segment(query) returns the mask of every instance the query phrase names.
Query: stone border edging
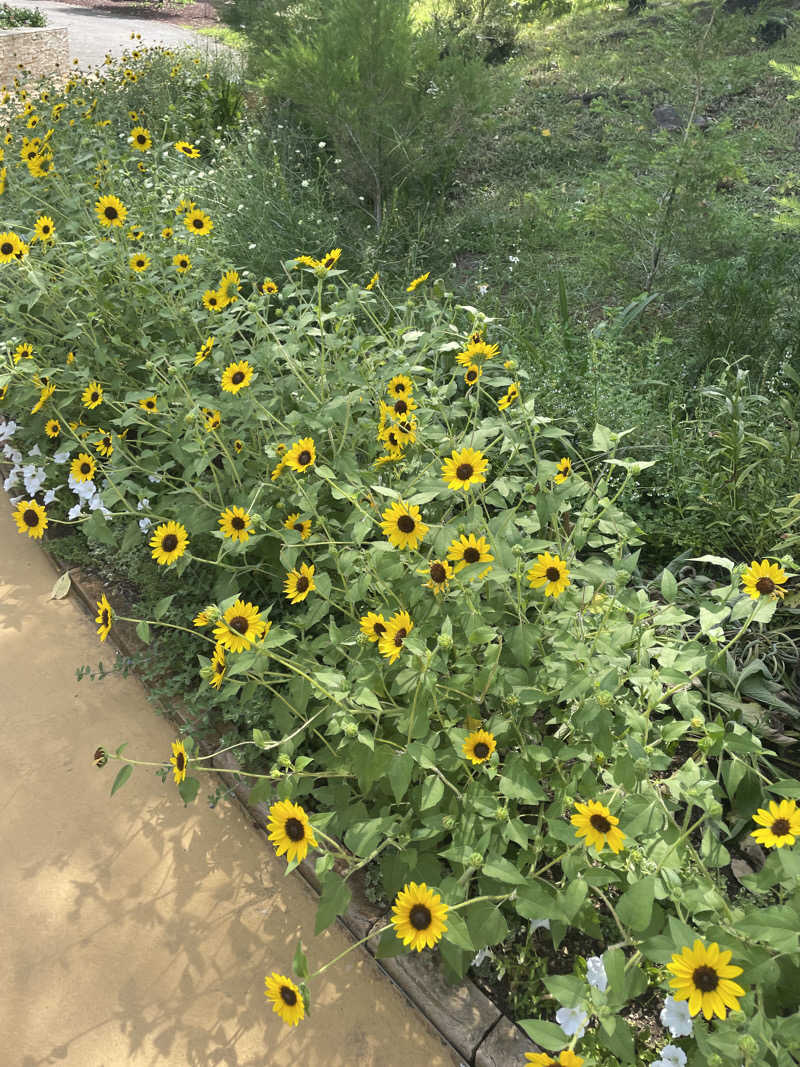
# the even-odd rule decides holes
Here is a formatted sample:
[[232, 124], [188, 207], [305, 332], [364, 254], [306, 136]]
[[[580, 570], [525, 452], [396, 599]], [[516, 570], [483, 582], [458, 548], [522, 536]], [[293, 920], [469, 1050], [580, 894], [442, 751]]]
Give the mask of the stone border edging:
[[[373, 938], [364, 945], [379, 967], [439, 1034], [464, 1060], [466, 1067], [524, 1067], [526, 1053], [542, 1051], [467, 977], [456, 987], [446, 982], [433, 954], [400, 955], [381, 959], [374, 958], [378, 942]], [[359, 872], [348, 884], [353, 895], [348, 910], [337, 919], [357, 941], [365, 938], [371, 930], [386, 922], [389, 914], [368, 900], [364, 890], [364, 881]], [[225, 784], [231, 789], [239, 805], [265, 839], [269, 807], [266, 803], [249, 804], [249, 787], [234, 777], [239, 765], [229, 752], [213, 759], [213, 765]], [[91, 581], [78, 567], [66, 568], [49, 548], [41, 547], [59, 576], [69, 569], [71, 581], [70, 590], [93, 620], [98, 597]], [[117, 623], [114, 628], [114, 645], [128, 658], [148, 647], [136, 636], [133, 625]], [[311, 860], [305, 859], [295, 870], [318, 896], [322, 888]]]

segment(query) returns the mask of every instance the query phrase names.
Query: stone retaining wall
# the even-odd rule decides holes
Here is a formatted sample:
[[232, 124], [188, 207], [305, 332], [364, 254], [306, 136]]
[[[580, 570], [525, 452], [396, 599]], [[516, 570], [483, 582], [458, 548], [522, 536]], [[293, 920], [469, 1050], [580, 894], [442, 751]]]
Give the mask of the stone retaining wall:
[[69, 53], [68, 30], [63, 27], [50, 27], [36, 28], [29, 27], [4, 30], [0, 30], [0, 84], [10, 85], [14, 77], [20, 75], [20, 66], [36, 78], [59, 73], [66, 77], [69, 63]]

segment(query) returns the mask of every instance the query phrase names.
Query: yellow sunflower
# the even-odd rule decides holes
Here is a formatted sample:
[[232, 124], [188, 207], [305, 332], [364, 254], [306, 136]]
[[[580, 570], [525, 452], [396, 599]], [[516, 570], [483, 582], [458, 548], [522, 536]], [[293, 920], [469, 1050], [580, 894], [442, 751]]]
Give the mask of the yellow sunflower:
[[391, 545], [399, 549], [417, 549], [430, 528], [422, 521], [419, 507], [400, 500], [392, 503], [383, 513], [381, 527]]
[[14, 364], [18, 364], [22, 358], [31, 359], [33, 356], [33, 345], [27, 342], [23, 342], [16, 346], [13, 355]]
[[174, 235], [174, 231], [172, 227], [168, 226], [162, 229], [161, 233], [161, 237], [166, 240], [171, 239]]
[[218, 291], [214, 289], [209, 289], [204, 292], [202, 299], [202, 303], [207, 310], [216, 312], [222, 310], [225, 305]]
[[484, 537], [477, 537], [473, 534], [465, 535], [461, 534], [459, 538], [453, 541], [448, 548], [447, 559], [455, 564], [454, 569], [455, 573], [459, 573], [464, 567], [478, 563], [492, 562], [494, 558], [491, 553], [489, 544]]
[[796, 838], [800, 837], [800, 815], [795, 800], [783, 799], [779, 802], [769, 801], [769, 810], [759, 808], [753, 818], [760, 828], [750, 834], [760, 844], [766, 847], [775, 847], [780, 848], [786, 845], [793, 845]]
[[96, 431], [102, 436], [94, 443], [95, 450], [102, 456], [106, 458], [110, 457], [114, 451], [113, 440], [112, 436], [100, 428]]
[[91, 381], [82, 394], [82, 404], [89, 409], [94, 409], [102, 403], [103, 397], [103, 390], [101, 384], [96, 381]]
[[707, 1021], [715, 1015], [724, 1020], [728, 1009], [739, 1011], [739, 998], [745, 995], [745, 990], [732, 979], [742, 974], [742, 968], [729, 963], [732, 955], [731, 951], [720, 951], [717, 943], [713, 942], [707, 948], [698, 938], [691, 949], [687, 946], [683, 947], [680, 954], [673, 954], [671, 962], [666, 967], [675, 977], [668, 983], [675, 991], [673, 995], [676, 1001], [688, 1000], [689, 1015], [694, 1016], [701, 1011]]
[[230, 652], [237, 653], [245, 651], [260, 637], [265, 636], [272, 624], [261, 619], [259, 607], [239, 599], [226, 610], [221, 620], [216, 625], [213, 633], [217, 642]]
[[618, 818], [610, 814], [609, 810], [598, 801], [592, 800], [585, 804], [576, 801], [576, 806], [578, 813], [571, 817], [571, 824], [577, 828], [575, 834], [576, 838], [586, 837], [584, 843], [587, 847], [594, 845], [600, 852], [607, 842], [614, 853], [618, 853], [624, 847], [623, 842], [626, 835], [618, 829]]
[[405, 291], [410, 292], [415, 291], [418, 286], [423, 283], [429, 278], [430, 272], [426, 272], [412, 280]]
[[196, 365], [205, 360], [210, 354], [213, 348], [215, 341], [215, 337], [209, 337], [201, 346], [196, 353], [194, 363]]
[[140, 253], [130, 257], [129, 264], [131, 270], [137, 273], [143, 273], [150, 265], [150, 260], [147, 255]]
[[390, 663], [394, 663], [400, 655], [406, 638], [411, 631], [414, 625], [408, 612], [401, 611], [394, 614], [386, 623], [385, 631], [378, 640], [378, 649], [381, 655], [387, 658]]
[[393, 420], [401, 420], [406, 418], [417, 406], [416, 402], [411, 395], [397, 397], [393, 404], [388, 406], [388, 412]]
[[60, 435], [61, 429], [59, 421], [55, 419], [49, 419], [45, 425], [44, 429], [47, 436], [52, 439], [56, 438]]
[[237, 301], [241, 286], [239, 274], [236, 271], [230, 270], [224, 273], [221, 278], [219, 283], [218, 290], [226, 304]]
[[187, 754], [183, 742], [179, 740], [172, 742], [172, 748], [173, 754], [169, 761], [173, 768], [174, 783], [178, 784], [186, 778], [187, 760]]
[[573, 1052], [569, 1050], [564, 1050], [559, 1053], [559, 1058], [555, 1060], [545, 1053], [526, 1053], [526, 1064], [536, 1067], [582, 1067], [584, 1059]]
[[94, 459], [89, 455], [85, 453], [80, 453], [71, 463], [70, 472], [73, 479], [77, 482], [89, 481], [93, 479], [96, 469], [96, 464]]
[[52, 218], [46, 215], [42, 215], [36, 219], [34, 226], [35, 235], [33, 240], [38, 240], [42, 242], [49, 242], [54, 238], [55, 232], [55, 226]]
[[177, 253], [172, 258], [172, 263], [175, 267], [178, 273], [185, 273], [189, 271], [191, 267], [191, 261], [189, 256], [184, 253]]
[[468, 366], [464, 375], [464, 380], [467, 386], [469, 387], [475, 384], [482, 374], [482, 368], [477, 364], [473, 363]]
[[306, 471], [315, 463], [316, 453], [314, 441], [310, 436], [300, 440], [293, 444], [283, 457], [282, 464], [299, 473]]
[[10, 262], [16, 258], [20, 252], [24, 243], [18, 235], [12, 231], [0, 233], [0, 264], [5, 264]]
[[395, 375], [389, 382], [387, 386], [387, 393], [396, 400], [410, 397], [413, 392], [413, 383], [410, 377], [403, 375]]
[[563, 457], [558, 464], [558, 472], [555, 476], [554, 480], [556, 484], [561, 484], [567, 480], [572, 470], [572, 465], [571, 460], [567, 457]]
[[278, 285], [270, 278], [265, 278], [261, 286], [261, 290], [264, 295], [273, 295], [278, 293]]
[[113, 616], [111, 607], [104, 593], [101, 598], [96, 604], [98, 612], [95, 621], [99, 624], [97, 632], [101, 642], [105, 642], [111, 629]]
[[269, 839], [273, 844], [278, 857], [286, 854], [287, 862], [300, 862], [306, 857], [309, 846], [318, 847], [315, 837], [306, 812], [300, 805], [284, 800], [272, 804], [269, 811], [269, 820], [267, 825]]
[[224, 646], [218, 642], [214, 650], [211, 660], [211, 673], [209, 679], [209, 684], [218, 690], [220, 689], [226, 673], [226, 656]]
[[223, 511], [218, 521], [224, 537], [235, 541], [246, 542], [253, 532], [252, 521], [250, 514], [240, 507], [234, 506]]
[[359, 621], [361, 632], [367, 637], [370, 642], [378, 642], [386, 631], [386, 621], [383, 615], [372, 612], [368, 612], [366, 615], [361, 617]]
[[193, 619], [193, 625], [197, 628], [201, 628], [209, 625], [212, 620], [211, 615], [212, 607], [207, 607], [199, 612]]
[[498, 410], [506, 410], [520, 395], [519, 387], [517, 383], [512, 383], [508, 388], [505, 395], [498, 401]]
[[270, 977], [265, 978], [266, 989], [265, 994], [273, 1003], [273, 1010], [286, 1024], [294, 1026], [304, 1019], [304, 1004], [300, 990], [290, 979], [273, 971]]
[[380, 276], [379, 272], [375, 272], [368, 283], [366, 284], [365, 288], [367, 291], [371, 291], [379, 281]]
[[328, 252], [326, 256], [324, 256], [320, 262], [320, 266], [326, 270], [326, 271], [332, 269], [340, 257], [341, 253], [341, 248], [334, 248]]
[[454, 577], [454, 569], [448, 561], [435, 559], [430, 561], [429, 565], [424, 571], [420, 572], [428, 575], [428, 581], [424, 583], [424, 587], [432, 589], [436, 595], [446, 590], [448, 582]]
[[157, 394], [149, 397], [140, 399], [139, 402], [139, 406], [143, 409], [151, 413], [157, 413]]
[[177, 151], [189, 158], [198, 158], [200, 154], [199, 150], [191, 143], [182, 140], [174, 143], [174, 146]]
[[20, 533], [26, 533], [30, 538], [41, 539], [48, 525], [48, 521], [45, 508], [34, 500], [28, 501], [19, 501], [13, 516]]
[[283, 524], [285, 529], [294, 530], [300, 534], [301, 540], [305, 541], [310, 535], [312, 524], [310, 519], [300, 520], [300, 513], [292, 513], [286, 519]]
[[204, 416], [204, 425], [207, 432], [211, 432], [219, 428], [221, 424], [221, 411], [214, 409], [203, 408], [202, 412]]
[[470, 448], [466, 448], [460, 451], [453, 450], [450, 458], [446, 459], [441, 468], [442, 477], [449, 489], [458, 490], [470, 490], [471, 486], [485, 482], [485, 476], [488, 465], [488, 461], [481, 452]]
[[473, 364], [479, 363], [493, 358], [499, 354], [499, 345], [495, 344], [490, 345], [481, 339], [479, 335], [474, 335], [478, 339], [471, 339], [466, 348], [457, 354], [455, 358], [458, 364], [465, 368], [469, 368]]
[[253, 368], [246, 359], [235, 363], [230, 363], [223, 373], [221, 380], [221, 385], [223, 390], [232, 394], [236, 394], [242, 389], [249, 385], [253, 376]]
[[391, 920], [397, 937], [406, 945], [417, 951], [427, 947], [433, 947], [447, 929], [446, 919], [449, 907], [441, 901], [440, 895], [427, 887], [426, 883], [407, 883], [398, 894], [392, 909], [394, 913]]
[[124, 223], [127, 214], [127, 210], [124, 204], [117, 197], [110, 195], [99, 198], [95, 205], [95, 210], [101, 224], [105, 227], [121, 227]]
[[186, 228], [192, 233], [198, 235], [207, 235], [213, 228], [213, 221], [205, 212], [196, 208], [187, 212], [183, 217], [183, 222]]
[[152, 138], [149, 131], [145, 128], [141, 126], [136, 126], [131, 131], [130, 138], [130, 143], [135, 150], [143, 152], [148, 150], [152, 145]]
[[188, 534], [185, 527], [181, 524], [172, 520], [158, 526], [149, 542], [152, 552], [152, 558], [160, 565], [170, 565], [183, 555], [189, 543]]
[[34, 406], [31, 410], [31, 414], [35, 414], [39, 412], [49, 398], [50, 399], [56, 390], [56, 386], [53, 384], [48, 384], [43, 386], [39, 397]]
[[494, 736], [488, 731], [481, 729], [469, 734], [462, 746], [462, 753], [475, 765], [489, 761], [496, 748], [496, 741]]
[[284, 582], [285, 595], [292, 605], [301, 602], [316, 588], [313, 578], [315, 567], [302, 564], [299, 570], [294, 569], [289, 572]]
[[767, 596], [773, 599], [783, 598], [786, 592], [779, 587], [786, 583], [788, 579], [782, 568], [777, 564], [771, 564], [765, 559], [759, 564], [754, 560], [741, 576], [743, 591], [755, 600], [762, 596]]
[[527, 577], [531, 588], [538, 588], [545, 586], [545, 596], [551, 596], [556, 600], [570, 584], [569, 576], [570, 572], [565, 563], [558, 555], [554, 556], [547, 552], [537, 555], [537, 562], [528, 570]]

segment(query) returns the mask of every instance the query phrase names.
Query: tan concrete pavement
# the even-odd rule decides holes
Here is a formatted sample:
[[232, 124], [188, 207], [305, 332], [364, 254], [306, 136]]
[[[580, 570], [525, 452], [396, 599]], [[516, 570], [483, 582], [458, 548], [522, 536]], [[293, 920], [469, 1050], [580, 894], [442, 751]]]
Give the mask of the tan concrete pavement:
[[47, 600], [56, 576], [37, 544], [17, 533], [6, 495], [0, 492], [0, 710], [4, 739], [4, 768], [0, 782], [0, 1059], [2, 1067], [60, 1064], [66, 1067], [289, 1067], [454, 1067], [455, 1057], [359, 948], [313, 984], [312, 1015], [296, 1028], [284, 1026], [264, 996], [264, 976], [273, 970], [289, 975], [297, 938], [309, 945], [312, 968], [333, 957], [349, 943], [338, 928], [313, 939], [315, 897], [298, 876], [284, 877], [285, 861], [276, 859], [238, 809], [225, 803], [212, 812], [201, 798], [186, 809], [173, 786], [140, 767], [113, 800], [108, 797], [116, 766], [95, 769], [91, 757], [99, 743], [111, 748], [127, 740], [130, 754], [147, 760], [168, 756], [175, 729], [156, 715], [135, 678], [76, 681], [76, 666], [112, 660], [113, 650], [99, 644], [94, 627], [73, 599]]

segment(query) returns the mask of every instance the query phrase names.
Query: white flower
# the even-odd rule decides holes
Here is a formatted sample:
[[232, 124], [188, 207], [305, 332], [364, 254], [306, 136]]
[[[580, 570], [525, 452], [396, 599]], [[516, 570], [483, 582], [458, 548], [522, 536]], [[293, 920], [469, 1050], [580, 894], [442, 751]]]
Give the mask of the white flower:
[[20, 501], [24, 499], [22, 495], [18, 496], [10, 497], [9, 500], [12, 506], [17, 504]]
[[484, 296], [488, 291], [489, 286], [486, 284], [479, 284], [477, 287], [479, 295]]
[[590, 985], [603, 992], [607, 990], [608, 980], [602, 958], [597, 956], [592, 956], [587, 959], [587, 979]]
[[45, 507], [46, 506], [53, 502], [56, 498], [56, 489], [48, 489], [44, 495], [43, 503]]
[[3, 484], [3, 488], [7, 492], [11, 489], [16, 486], [21, 470], [19, 466], [15, 465], [10, 470]]
[[44, 468], [37, 468], [34, 464], [24, 466], [22, 471], [25, 487], [28, 493], [32, 496], [39, 491], [46, 479], [46, 472]]
[[109, 509], [104, 506], [100, 492], [95, 492], [93, 496], [88, 501], [89, 509], [93, 511], [98, 510], [107, 518], [112, 514]]
[[5, 444], [3, 447], [3, 455], [14, 465], [21, 465], [23, 457], [20, 451], [14, 449], [10, 444]]
[[42, 454], [38, 444], [35, 444], [28, 454], [29, 457], [36, 457]]
[[589, 1020], [588, 1014], [580, 1008], [569, 1008], [561, 1007], [556, 1013], [556, 1020], [564, 1032], [569, 1038], [576, 1034], [578, 1038], [583, 1036], [586, 1024]]
[[304, 188], [308, 188], [310, 183], [308, 179], [305, 179], [301, 181], [301, 187]]
[[652, 1064], [652, 1067], [685, 1067], [687, 1060], [686, 1053], [681, 1049], [671, 1044], [667, 1044], [661, 1051], [660, 1058]]
[[520, 260], [518, 256], [510, 255], [508, 257], [508, 261], [513, 264], [517, 264], [521, 261]]
[[531, 919], [529, 926], [529, 933], [532, 933], [539, 929], [545, 929], [550, 930], [550, 919]]
[[139, 524], [140, 530], [144, 533], [146, 533], [152, 524], [150, 519], [146, 517], [139, 520]]
[[58, 464], [62, 464], [69, 459], [71, 450], [68, 448], [55, 453], [53, 457], [53, 461]]
[[137, 510], [141, 511], [149, 508], [150, 504], [149, 498], [142, 498], [137, 504]]
[[78, 497], [82, 501], [90, 499], [97, 491], [95, 484], [92, 480], [80, 481], [76, 481], [71, 472], [68, 478], [68, 485]]
[[693, 1023], [689, 1012], [688, 1001], [677, 1001], [671, 996], [667, 996], [660, 1017], [661, 1024], [668, 1028], [673, 1037], [691, 1036], [693, 1032]]
[[320, 149], [324, 149], [326, 147], [326, 143], [325, 141], [321, 141], [317, 144]]
[[79, 501], [69, 510], [68, 515], [68, 520], [73, 520], [82, 514], [82, 502]]
[[152, 483], [160, 483], [162, 480], [162, 476], [157, 474], [148, 475], [148, 480]]
[[12, 437], [18, 425], [13, 421], [6, 422], [5, 419], [0, 425], [0, 443], [4, 442]]

